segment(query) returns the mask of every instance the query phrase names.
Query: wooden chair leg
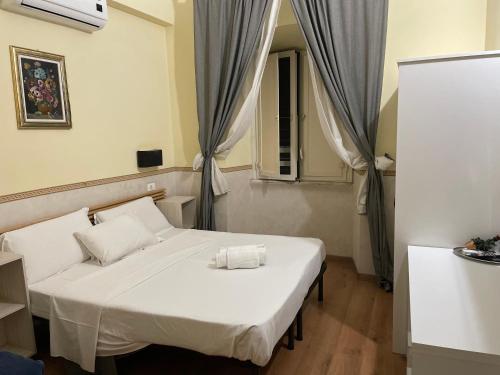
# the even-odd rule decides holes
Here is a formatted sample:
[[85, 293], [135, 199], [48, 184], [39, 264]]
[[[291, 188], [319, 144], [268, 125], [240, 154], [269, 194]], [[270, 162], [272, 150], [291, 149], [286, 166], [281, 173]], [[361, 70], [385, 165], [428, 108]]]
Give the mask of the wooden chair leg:
[[296, 339], [299, 341], [302, 341], [303, 339], [302, 313], [302, 306], [298, 311], [296, 319], [297, 331]]
[[289, 350], [294, 350], [295, 332], [295, 321], [292, 321], [292, 322], [289, 328], [288, 329], [288, 346], [287, 346]]

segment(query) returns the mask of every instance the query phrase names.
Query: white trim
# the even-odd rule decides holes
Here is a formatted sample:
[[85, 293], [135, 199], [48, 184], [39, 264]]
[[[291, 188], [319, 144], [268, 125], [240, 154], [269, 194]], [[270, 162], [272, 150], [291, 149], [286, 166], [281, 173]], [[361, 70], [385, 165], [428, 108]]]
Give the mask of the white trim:
[[495, 51], [484, 51], [472, 52], [456, 54], [440, 55], [424, 57], [416, 57], [404, 59], [401, 59], [397, 61], [398, 66], [403, 65], [409, 64], [428, 63], [444, 61], [469, 59], [491, 57], [500, 57], [500, 49]]

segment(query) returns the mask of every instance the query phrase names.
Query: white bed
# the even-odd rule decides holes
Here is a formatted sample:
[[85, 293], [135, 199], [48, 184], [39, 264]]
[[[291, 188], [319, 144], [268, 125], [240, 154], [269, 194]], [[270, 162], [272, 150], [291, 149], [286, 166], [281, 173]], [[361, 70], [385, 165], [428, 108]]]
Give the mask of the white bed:
[[[153, 343], [186, 348], [207, 354], [236, 358], [243, 361], [249, 360], [259, 366], [264, 366], [270, 359], [275, 346], [292, 322], [301, 307], [310, 287], [320, 272], [325, 256], [324, 244], [318, 239], [170, 229], [165, 233], [163, 242], [135, 253], [111, 265], [104, 267], [88, 262], [74, 265], [69, 269], [29, 286], [32, 314], [50, 320], [52, 355], [59, 355], [78, 363], [86, 370], [93, 371], [95, 356], [108, 356], [131, 352]], [[267, 262], [264, 267], [248, 270], [231, 270], [215, 269], [212, 259], [221, 246], [263, 243], [267, 249]]]

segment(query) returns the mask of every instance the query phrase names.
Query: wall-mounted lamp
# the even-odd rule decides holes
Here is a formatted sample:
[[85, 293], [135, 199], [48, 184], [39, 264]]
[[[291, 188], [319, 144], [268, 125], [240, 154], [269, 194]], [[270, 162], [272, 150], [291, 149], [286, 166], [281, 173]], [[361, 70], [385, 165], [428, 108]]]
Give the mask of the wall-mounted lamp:
[[137, 163], [139, 168], [144, 168], [160, 166], [163, 164], [162, 149], [157, 149], [155, 150], [151, 150], [137, 151]]

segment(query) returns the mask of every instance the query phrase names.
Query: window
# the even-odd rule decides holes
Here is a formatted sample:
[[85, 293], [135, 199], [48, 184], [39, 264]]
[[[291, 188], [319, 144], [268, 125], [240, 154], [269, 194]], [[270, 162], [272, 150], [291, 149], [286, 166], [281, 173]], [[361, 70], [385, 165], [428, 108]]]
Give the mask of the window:
[[276, 53], [270, 55], [267, 62], [262, 81], [260, 100], [258, 112], [259, 133], [259, 177], [264, 178], [287, 180], [297, 180], [297, 146], [298, 142], [297, 121], [297, 55], [295, 51]]
[[325, 139], [320, 125], [310, 78], [308, 62], [306, 53], [293, 50], [283, 52], [273, 53], [269, 55], [263, 77], [256, 118], [257, 162], [257, 173], [259, 178], [292, 181], [329, 181], [352, 182], [352, 171], [347, 167], [330, 147]]

